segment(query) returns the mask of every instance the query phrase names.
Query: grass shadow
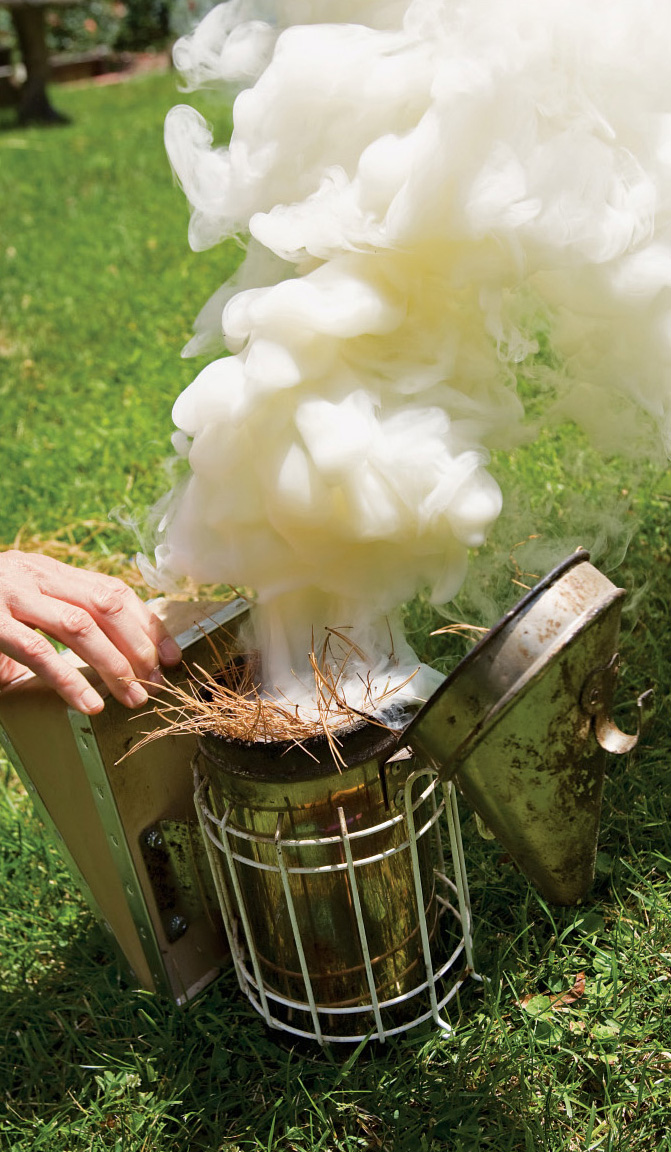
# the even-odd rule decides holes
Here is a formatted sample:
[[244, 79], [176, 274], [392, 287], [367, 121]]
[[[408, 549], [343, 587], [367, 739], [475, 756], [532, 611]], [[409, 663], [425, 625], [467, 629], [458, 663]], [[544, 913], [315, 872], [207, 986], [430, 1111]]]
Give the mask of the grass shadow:
[[458, 1137], [471, 1152], [484, 1134], [502, 1152], [526, 1148], [519, 1116], [524, 1112], [524, 1086], [515, 1083], [511, 1064], [499, 1063], [495, 1075], [484, 1076], [476, 1054], [482, 1040], [466, 1022], [445, 1040], [425, 1028], [385, 1046], [334, 1046], [322, 1052], [316, 1045], [279, 1042], [239, 995], [233, 974], [226, 975], [183, 1011], [154, 996], [125, 987], [97, 926], [88, 928], [59, 949], [56, 969], [44, 971], [37, 980], [0, 997], [5, 1043], [0, 1071], [14, 1133], [31, 1134], [36, 1149], [50, 1131], [69, 1132], [70, 1143], [85, 1131], [103, 1136], [110, 1114], [115, 1117], [109, 1140], [133, 1123], [136, 1136], [160, 1135], [162, 1143], [148, 1147], [209, 1151], [216, 1148], [381, 1148], [412, 1152]]

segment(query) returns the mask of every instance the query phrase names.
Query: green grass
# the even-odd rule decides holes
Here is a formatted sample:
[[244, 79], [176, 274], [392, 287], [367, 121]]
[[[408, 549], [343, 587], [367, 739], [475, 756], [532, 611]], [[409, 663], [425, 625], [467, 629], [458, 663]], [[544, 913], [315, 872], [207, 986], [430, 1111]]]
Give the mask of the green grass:
[[233, 243], [196, 258], [185, 241], [188, 215], [184, 198], [174, 187], [161, 140], [164, 114], [179, 98], [174, 75], [109, 87], [58, 91], [59, 107], [74, 117], [72, 126], [56, 129], [0, 132], [0, 393], [3, 461], [0, 473], [0, 538], [9, 541], [20, 528], [49, 533], [74, 520], [107, 519], [110, 509], [142, 510], [166, 488], [160, 465], [170, 451], [171, 404], [195, 373], [193, 362], [178, 357], [198, 310], [234, 267], [241, 250]]
[[[32, 813], [29, 801], [7, 767], [0, 795], [0, 1043], [0, 1148], [25, 1152], [261, 1152], [481, 1152], [653, 1152], [671, 1149], [668, 1128], [671, 1075], [671, 907], [669, 597], [669, 480], [650, 465], [598, 460], [573, 430], [563, 429], [494, 462], [508, 502], [490, 544], [473, 558], [472, 578], [457, 604], [441, 615], [420, 599], [407, 613], [417, 647], [447, 668], [465, 651], [461, 643], [428, 638], [430, 629], [447, 617], [489, 623], [521, 593], [519, 586], [579, 543], [594, 547], [600, 564], [631, 593], [624, 615], [619, 716], [624, 727], [633, 723], [627, 701], [655, 682], [658, 714], [635, 755], [609, 763], [596, 882], [585, 906], [567, 911], [546, 907], [493, 843], [481, 841], [466, 814], [464, 832], [476, 925], [476, 956], [490, 984], [466, 986], [451, 1013], [455, 1034], [447, 1039], [424, 1029], [399, 1041], [350, 1053], [279, 1044], [238, 996], [235, 979], [227, 975], [185, 1011], [125, 985], [105, 941]], [[0, 545], [20, 532], [54, 535], [64, 524], [106, 519], [113, 506], [136, 515], [165, 487], [159, 465], [168, 452], [171, 403], [195, 370], [178, 358], [195, 313], [239, 258], [234, 244], [197, 257], [187, 251], [184, 201], [171, 182], [161, 143], [161, 120], [176, 96], [173, 77], [155, 77], [114, 87], [63, 90], [57, 104], [74, 117], [70, 128], [0, 132]], [[112, 521], [86, 545], [92, 564], [106, 551], [133, 551], [133, 534]], [[563, 1011], [552, 1007], [551, 997], [571, 989], [579, 972], [585, 975], [585, 994]]]

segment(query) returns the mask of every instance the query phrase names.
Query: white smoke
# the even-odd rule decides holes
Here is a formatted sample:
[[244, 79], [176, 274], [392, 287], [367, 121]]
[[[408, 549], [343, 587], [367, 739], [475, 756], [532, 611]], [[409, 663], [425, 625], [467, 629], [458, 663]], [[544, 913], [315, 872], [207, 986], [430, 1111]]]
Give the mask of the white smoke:
[[[391, 643], [384, 617], [424, 586], [439, 603], [454, 596], [465, 576], [468, 548], [480, 544], [502, 507], [498, 486], [487, 470], [487, 448], [510, 445], [524, 416], [514, 371], [537, 350], [535, 335], [543, 327], [557, 370], [544, 369], [555, 415], [572, 418], [614, 447], [653, 424], [669, 444], [671, 338], [671, 7], [662, 0], [499, 0], [380, 2], [357, 0], [233, 0], [212, 10], [192, 36], [177, 43], [174, 57], [189, 86], [238, 85], [230, 147], [215, 147], [207, 123], [189, 106], [173, 108], [166, 123], [166, 149], [192, 207], [189, 241], [199, 251], [235, 233], [250, 237], [247, 257], [232, 287], [221, 289], [200, 316], [191, 351], [211, 350], [221, 336], [231, 354], [210, 364], [177, 400], [175, 448], [190, 460], [191, 478], [174, 496], [156, 555], [159, 574], [252, 587], [259, 596], [258, 626], [267, 683], [290, 694], [324, 625], [349, 626], [384, 682]], [[396, 631], [393, 641], [401, 679], [417, 664]], [[432, 685], [419, 679], [412, 686], [421, 697]]]

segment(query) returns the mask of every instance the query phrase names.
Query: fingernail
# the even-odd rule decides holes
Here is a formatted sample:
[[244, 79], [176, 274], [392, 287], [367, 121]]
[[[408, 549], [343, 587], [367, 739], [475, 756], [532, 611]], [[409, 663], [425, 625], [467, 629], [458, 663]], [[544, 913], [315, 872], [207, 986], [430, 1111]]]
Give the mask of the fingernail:
[[181, 649], [172, 638], [168, 637], [159, 643], [158, 650], [160, 659], [163, 664], [175, 664], [180, 662], [182, 657]]
[[126, 692], [126, 700], [131, 707], [137, 707], [147, 702], [148, 698], [148, 694], [142, 685], [137, 682], [132, 682], [129, 686]]
[[104, 708], [104, 701], [96, 691], [92, 688], [88, 688], [83, 694], [81, 698], [81, 707], [88, 713], [92, 713], [100, 711]]
[[161, 670], [158, 666], [153, 669], [149, 677], [149, 681], [154, 684], [159, 685], [164, 685], [164, 680], [163, 675]]

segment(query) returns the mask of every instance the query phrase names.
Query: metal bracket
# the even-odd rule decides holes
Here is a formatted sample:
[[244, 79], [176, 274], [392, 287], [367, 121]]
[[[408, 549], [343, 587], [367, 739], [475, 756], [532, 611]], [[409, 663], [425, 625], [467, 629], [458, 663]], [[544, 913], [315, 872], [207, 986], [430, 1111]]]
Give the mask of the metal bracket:
[[143, 946], [156, 991], [172, 996], [172, 990], [152, 920], [138, 876], [107, 773], [91, 725], [90, 717], [68, 707], [68, 717], [74, 736], [81, 761], [85, 768], [99, 816], [108, 839], [108, 844], [124, 889], [129, 911]]
[[173, 943], [187, 931], [190, 923], [204, 912], [212, 922], [219, 917], [217, 898], [205, 848], [196, 821], [182, 820], [161, 820], [145, 829], [140, 836], [140, 845], [147, 872], [168, 942]]
[[584, 712], [593, 717], [595, 735], [598, 743], [605, 750], [611, 753], [621, 755], [630, 752], [637, 744], [642, 730], [651, 713], [654, 692], [651, 688], [637, 698], [638, 718], [637, 731], [635, 735], [629, 735], [622, 732], [611, 718], [612, 705], [615, 683], [620, 666], [620, 656], [616, 652], [608, 664], [592, 671], [585, 682], [581, 694], [580, 702]]

